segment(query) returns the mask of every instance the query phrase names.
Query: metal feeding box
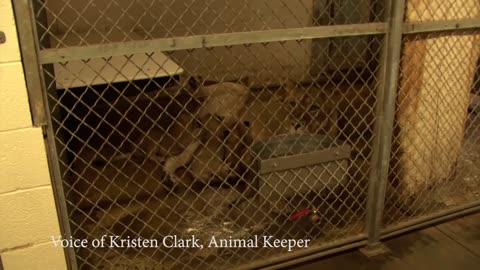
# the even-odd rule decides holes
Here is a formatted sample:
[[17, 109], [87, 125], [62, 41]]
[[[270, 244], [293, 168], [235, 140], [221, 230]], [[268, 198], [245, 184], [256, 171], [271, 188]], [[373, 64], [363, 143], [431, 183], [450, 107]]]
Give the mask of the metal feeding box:
[[259, 194], [274, 206], [279, 203], [280, 198], [287, 199], [294, 195], [312, 192], [318, 193], [332, 189], [340, 184], [345, 184], [347, 177], [347, 170], [351, 151], [351, 147], [342, 141], [334, 141], [330, 137], [322, 135], [298, 134], [283, 135], [275, 136], [268, 140], [256, 143], [253, 148], [257, 158], [257, 167], [260, 177], [258, 182], [259, 188]]

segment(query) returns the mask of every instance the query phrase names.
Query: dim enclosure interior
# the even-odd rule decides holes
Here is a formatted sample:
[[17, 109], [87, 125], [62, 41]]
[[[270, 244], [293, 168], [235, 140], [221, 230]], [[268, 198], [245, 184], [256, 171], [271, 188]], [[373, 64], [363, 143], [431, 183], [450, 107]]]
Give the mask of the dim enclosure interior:
[[[41, 75], [35, 82], [42, 92], [41, 103], [47, 115], [45, 123], [50, 163], [64, 238], [101, 239], [103, 235], [116, 236], [136, 246], [94, 247], [67, 249], [66, 256], [72, 269], [180, 269], [210, 269], [253, 268], [276, 264], [336, 248], [375, 247], [382, 237], [443, 216], [480, 206], [480, 3], [476, 0], [447, 1], [307, 0], [296, 1], [142, 0], [133, 1], [51, 0], [34, 0], [15, 3], [15, 14], [30, 14], [32, 45], [22, 41], [22, 49], [35, 48], [35, 58], [24, 58], [25, 65], [37, 68]], [[159, 239], [158, 247], [153, 248], [134, 242], [140, 239]], [[193, 235], [205, 248], [181, 246]], [[207, 248], [213, 239], [222, 239], [226, 247]], [[21, 36], [29, 36], [25, 29], [19, 29]], [[270, 246], [278, 238], [278, 246]]]

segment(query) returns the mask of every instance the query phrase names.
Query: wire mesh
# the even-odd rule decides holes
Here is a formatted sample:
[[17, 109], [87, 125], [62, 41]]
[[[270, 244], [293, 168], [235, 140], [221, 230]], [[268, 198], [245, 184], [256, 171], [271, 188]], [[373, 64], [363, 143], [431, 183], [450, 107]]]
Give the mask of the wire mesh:
[[[369, 1], [339, 0], [335, 1], [323, 0], [279, 1], [266, 0], [256, 1], [240, 0], [230, 1], [210, 0], [206, 1], [186, 0], [99, 1], [85, 0], [74, 1], [70, 0], [49, 1], [43, 0], [33, 0], [39, 7], [35, 13], [38, 19], [42, 13], [45, 18], [37, 21], [37, 28], [43, 33], [40, 37], [40, 42], [45, 48], [54, 47], [82, 46], [95, 44], [136, 40], [132, 33], [141, 33], [140, 39], [147, 39], [223, 33], [306, 27], [316, 25], [327, 25], [361, 23], [380, 21], [383, 10], [383, 1]], [[96, 41], [92, 44], [92, 37], [97, 37]], [[75, 40], [73, 44], [68, 44], [71, 40]]]
[[[106, 235], [113, 246], [100, 248], [88, 247], [75, 250], [79, 269], [212, 269], [229, 268], [301, 251], [302, 248], [241, 248], [241, 239], [253, 239], [271, 236], [275, 239], [309, 239], [311, 248], [364, 237], [368, 181], [370, 177], [377, 101], [385, 86], [379, 80], [383, 35], [298, 40], [160, 52], [149, 52], [54, 63], [43, 66], [49, 110], [57, 154], [54, 159], [58, 163], [73, 237], [92, 240]], [[477, 200], [479, 196], [479, 74], [479, 31], [475, 30], [412, 35], [404, 37], [389, 179], [377, 179], [388, 182], [384, 223], [389, 226]], [[127, 1], [60, 0], [56, 1], [32, 0], [40, 50], [112, 43], [123, 46], [123, 42], [160, 38], [309, 27], [322, 25], [359, 24], [383, 21], [385, 1], [321, 0], [284, 1], [151, 0]], [[470, 0], [452, 1], [407, 1], [405, 22], [418, 22], [478, 18], [478, 5]], [[229, 248], [182, 248], [180, 239], [191, 239], [193, 234], [205, 247], [213, 237], [227, 241]], [[139, 239], [159, 239], [158, 247], [138, 246]], [[174, 242], [181, 246], [169, 247]]]
[[449, 1], [433, 0], [422, 0], [418, 1], [406, 1], [406, 22], [427, 21], [450, 20], [466, 19], [479, 18], [480, 16], [478, 3], [474, 1], [468, 0]]
[[399, 91], [397, 103], [394, 143], [390, 173], [392, 180], [386, 199], [385, 224], [390, 225], [437, 213], [444, 210], [480, 200], [480, 181], [478, 168], [480, 164], [478, 101], [479, 82], [478, 73], [480, 60], [479, 31], [458, 31], [435, 34], [410, 35], [405, 37]]
[[[49, 89], [48, 95], [67, 202], [69, 206], [73, 237], [95, 239], [105, 235], [114, 235], [123, 238], [162, 239], [170, 235], [186, 238], [195, 234], [204, 244], [214, 236], [220, 239], [248, 239], [264, 235], [282, 239], [312, 239], [312, 245], [323, 245], [363, 234], [369, 165], [373, 132], [377, 65], [381, 37], [359, 37], [355, 42], [350, 54], [327, 60], [327, 66], [308, 61], [312, 43], [325, 41], [296, 41], [203, 49], [168, 53], [168, 58], [184, 71], [196, 76], [184, 78], [184, 74], [156, 78], [155, 74], [144, 79], [134, 80], [127, 70], [134, 66], [139, 74], [144, 73], [147, 65], [159, 74], [165, 74], [165, 62], [156, 62], [156, 54], [145, 54], [143, 62], [132, 56], [121, 56], [122, 61], [111, 58], [54, 64], [54, 73], [46, 72]], [[99, 249], [89, 248], [76, 250], [80, 269], [97, 269], [139, 264], [175, 269], [201, 269], [234, 266], [288, 252], [288, 249], [242, 248], [208, 249], [159, 248]], [[261, 158], [262, 152], [277, 148], [286, 150], [285, 155], [292, 155], [299, 166], [262, 173], [264, 166], [258, 163], [274, 160], [278, 156]], [[322, 214], [312, 216], [315, 222], [305, 218], [295, 221], [289, 216], [302, 209], [314, 210]], [[291, 139], [267, 146], [260, 143], [282, 135]], [[344, 157], [328, 152], [343, 146], [348, 146]], [[324, 162], [300, 156], [317, 151]], [[331, 46], [323, 46], [324, 50], [332, 50]], [[298, 143], [304, 138], [303, 147]], [[113, 74], [107, 78], [102, 74]]]

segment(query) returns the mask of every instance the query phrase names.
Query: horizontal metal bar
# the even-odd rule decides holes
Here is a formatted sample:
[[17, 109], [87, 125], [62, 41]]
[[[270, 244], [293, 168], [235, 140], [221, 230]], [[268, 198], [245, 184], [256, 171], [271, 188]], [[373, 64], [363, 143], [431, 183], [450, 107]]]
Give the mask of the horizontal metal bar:
[[[236, 268], [237, 269], [254, 269], [257, 267], [265, 267], [261, 269], [276, 269], [293, 265], [316, 259], [343, 251], [363, 246], [367, 243], [366, 235], [361, 235], [353, 238], [335, 243], [313, 247], [300, 253], [292, 252], [291, 256], [279, 256], [274, 259], [272, 259], [256, 262]], [[475, 202], [473, 203], [449, 209], [430, 216], [419, 218], [390, 227], [383, 230], [380, 239], [385, 239], [420, 228], [426, 227], [438, 223], [454, 218], [480, 211], [480, 202]]]
[[387, 226], [383, 231], [382, 229], [381, 238], [383, 239], [391, 237], [411, 231], [417, 229], [426, 227], [449, 220], [455, 218], [465, 215], [477, 212], [480, 212], [480, 201], [479, 201], [442, 211], [432, 215], [417, 218], [391, 226]]
[[282, 29], [259, 31], [231, 33], [202, 35], [144, 40], [91, 45], [89, 46], [48, 49], [41, 50], [39, 54], [39, 60], [43, 64], [85, 59], [125, 55], [158, 51], [170, 51], [223, 46], [271, 42], [336, 37], [383, 34], [386, 30], [386, 23], [370, 23], [366, 24], [355, 24]]
[[350, 158], [350, 154], [351, 150], [350, 146], [343, 145], [330, 149], [326, 149], [314, 152], [308, 153], [304, 153], [295, 155], [276, 158], [269, 159], [261, 161], [260, 172], [261, 174], [287, 170], [317, 165], [328, 162], [334, 162], [335, 160], [346, 159]]
[[[454, 218], [480, 211], [480, 202], [474, 203], [446, 210], [437, 214], [402, 223], [396, 226], [388, 228], [382, 231], [381, 239], [389, 238], [413, 230], [429, 226]], [[269, 264], [253, 264], [256, 266], [268, 266], [261, 269], [277, 269], [291, 266], [308, 261], [355, 248], [363, 246], [368, 242], [361, 237], [356, 237], [356, 241], [354, 240], [339, 242], [335, 244], [322, 246], [314, 249], [312, 254], [306, 254], [300, 257], [283, 260], [283, 257], [279, 257], [276, 262], [275, 262], [268, 267]], [[238, 269], [251, 269], [244, 266]]]
[[475, 18], [473, 19], [469, 19], [451, 20], [441, 21], [419, 22], [409, 22], [403, 24], [403, 33], [406, 34], [422, 33], [429, 32], [434, 32], [455, 30], [470, 29], [478, 28], [480, 31], [480, 18]]
[[312, 246], [307, 249], [295, 251], [283, 254], [280, 256], [273, 256], [263, 259], [256, 260], [232, 269], [236, 270], [256, 269], [270, 267], [269, 269], [275, 269], [289, 265], [297, 264], [305, 261], [314, 259], [339, 252], [365, 245], [367, 236], [364, 234], [360, 234], [337, 242], [326, 244], [320, 244]]
[[[245, 32], [202, 35], [142, 40], [83, 46], [49, 49], [44, 49], [39, 52], [39, 60], [42, 64], [62, 62], [66, 61], [135, 54], [158, 51], [171, 51], [236, 45], [310, 39], [354, 36], [384, 34], [387, 30], [386, 23], [368, 23], [366, 24], [355, 24], [322, 26]], [[457, 20], [426, 22], [415, 22], [403, 23], [403, 33], [407, 34], [453, 30], [480, 28], [480, 19], [464, 19]]]
[[334, 254], [358, 248], [366, 245], [367, 239], [362, 241], [354, 242], [350, 244], [347, 244], [334, 248], [323, 251], [320, 251], [313, 254], [309, 255], [296, 259], [294, 259], [268, 267], [262, 268], [264, 270], [285, 269], [289, 269], [294, 266], [311, 261]]

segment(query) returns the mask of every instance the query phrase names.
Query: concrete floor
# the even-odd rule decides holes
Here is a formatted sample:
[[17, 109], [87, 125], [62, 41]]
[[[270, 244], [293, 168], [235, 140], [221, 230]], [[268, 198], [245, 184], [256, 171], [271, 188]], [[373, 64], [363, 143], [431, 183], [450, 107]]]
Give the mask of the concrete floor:
[[398, 270], [402, 269], [415, 270], [431, 269], [440, 270], [476, 270], [480, 269], [480, 213], [477, 213], [418, 231], [411, 232], [388, 240], [384, 242], [392, 252], [390, 254], [368, 259], [356, 250], [324, 258], [289, 269], [302, 270], [312, 270], [316, 269], [327, 270], [348, 270], [352, 269], [361, 270]]

